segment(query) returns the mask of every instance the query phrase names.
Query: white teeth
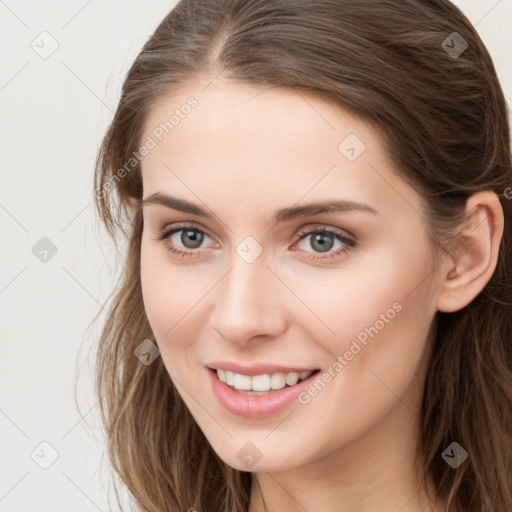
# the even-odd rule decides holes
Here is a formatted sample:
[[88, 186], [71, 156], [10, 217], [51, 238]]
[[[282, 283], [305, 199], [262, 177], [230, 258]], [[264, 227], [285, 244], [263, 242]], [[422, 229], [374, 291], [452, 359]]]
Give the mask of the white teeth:
[[286, 374], [281, 372], [270, 374], [266, 374], [251, 376], [244, 375], [221, 369], [217, 369], [217, 374], [220, 380], [233, 387], [238, 390], [245, 391], [264, 392], [281, 389], [287, 385], [292, 386], [305, 379], [311, 375], [314, 371], [292, 372]]
[[244, 390], [251, 390], [251, 377], [240, 374], [235, 373], [234, 378], [234, 382], [233, 386], [237, 389]]
[[272, 389], [276, 390], [285, 387], [286, 383], [285, 378], [286, 378], [286, 374], [282, 373], [276, 373], [271, 375], [270, 380], [270, 384]]
[[292, 386], [294, 385], [298, 382], [299, 378], [299, 373], [297, 372], [291, 372], [286, 375], [285, 380], [286, 384], [290, 385], [288, 386]]
[[310, 376], [313, 372], [314, 371], [304, 371], [299, 374], [299, 380], [303, 380]]
[[269, 374], [265, 374], [261, 375], [251, 377], [252, 382], [252, 386], [251, 386], [253, 391], [258, 391], [262, 392], [265, 391], [269, 391], [271, 388], [271, 380]]

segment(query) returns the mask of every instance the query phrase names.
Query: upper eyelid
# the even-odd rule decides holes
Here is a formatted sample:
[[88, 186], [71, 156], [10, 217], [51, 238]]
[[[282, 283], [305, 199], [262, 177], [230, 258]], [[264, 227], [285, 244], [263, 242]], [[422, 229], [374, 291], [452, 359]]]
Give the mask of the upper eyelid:
[[357, 241], [357, 237], [352, 234], [344, 229], [332, 227], [324, 224], [318, 224], [313, 226], [309, 225], [304, 228], [302, 228], [297, 232], [298, 236], [306, 236], [314, 232], [322, 232], [322, 231], [339, 235], [345, 238], [349, 238], [353, 240], [353, 241]]
[[171, 237], [171, 233], [174, 234], [179, 231], [188, 229], [198, 231], [206, 235], [212, 239], [216, 239], [210, 235], [207, 229], [198, 226], [194, 224], [188, 225], [190, 224], [186, 223], [182, 224], [171, 225], [164, 227], [160, 232], [161, 235], [167, 234]]

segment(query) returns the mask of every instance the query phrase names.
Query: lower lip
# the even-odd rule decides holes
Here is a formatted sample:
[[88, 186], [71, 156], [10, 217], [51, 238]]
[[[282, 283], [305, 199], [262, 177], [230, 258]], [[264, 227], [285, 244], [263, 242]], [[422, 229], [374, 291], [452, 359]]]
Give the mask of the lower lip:
[[224, 407], [228, 411], [238, 416], [254, 419], [270, 416], [278, 413], [293, 403], [301, 392], [305, 391], [310, 385], [319, 372], [317, 371], [304, 380], [293, 386], [286, 387], [275, 391], [266, 395], [248, 395], [235, 391], [225, 383], [218, 378], [217, 372], [207, 368], [210, 378], [213, 391], [219, 401]]

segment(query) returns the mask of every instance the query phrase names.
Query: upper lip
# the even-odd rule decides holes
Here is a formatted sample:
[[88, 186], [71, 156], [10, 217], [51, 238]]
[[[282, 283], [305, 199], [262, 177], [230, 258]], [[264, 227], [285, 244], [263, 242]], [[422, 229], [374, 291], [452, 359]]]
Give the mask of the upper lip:
[[305, 367], [301, 366], [285, 366], [266, 363], [262, 363], [245, 366], [237, 363], [226, 361], [215, 361], [205, 364], [211, 369], [221, 369], [244, 375], [251, 376], [278, 373], [288, 373], [295, 372], [300, 373], [306, 371], [316, 371], [318, 368]]

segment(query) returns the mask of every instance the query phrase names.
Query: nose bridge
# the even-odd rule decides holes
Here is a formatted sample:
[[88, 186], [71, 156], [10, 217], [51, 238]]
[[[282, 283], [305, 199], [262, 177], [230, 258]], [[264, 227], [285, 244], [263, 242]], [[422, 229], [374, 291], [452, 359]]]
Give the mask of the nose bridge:
[[275, 278], [266, 266], [265, 258], [261, 255], [252, 261], [241, 256], [238, 249], [230, 261], [231, 269], [224, 278], [223, 284], [219, 289], [214, 310], [211, 321], [215, 330], [226, 340], [242, 343], [257, 335], [277, 335], [283, 326], [282, 311], [276, 305], [277, 294], [273, 291], [272, 277], [275, 281]]

